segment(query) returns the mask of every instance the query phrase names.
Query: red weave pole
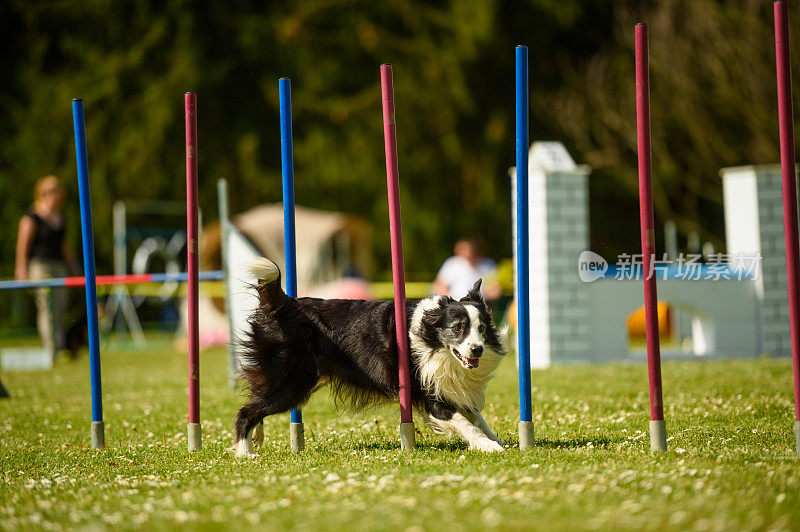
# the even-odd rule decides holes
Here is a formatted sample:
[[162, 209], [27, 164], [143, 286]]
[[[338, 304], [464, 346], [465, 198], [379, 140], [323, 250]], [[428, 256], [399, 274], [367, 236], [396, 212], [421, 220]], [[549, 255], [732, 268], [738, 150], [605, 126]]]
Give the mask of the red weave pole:
[[639, 199], [642, 253], [643, 257], [642, 275], [644, 279], [644, 294], [650, 411], [651, 421], [663, 421], [661, 364], [658, 327], [656, 282], [655, 275], [650, 275], [652, 262], [655, 252], [654, 224], [652, 200], [649, 90], [648, 42], [647, 25], [638, 23], [635, 28], [635, 51], [638, 165], [639, 175]]
[[199, 350], [198, 301], [198, 233], [197, 170], [196, 93], [185, 93], [186, 165], [187, 230], [188, 316], [188, 332], [189, 398], [189, 423], [199, 424]]
[[399, 397], [402, 423], [412, 422], [409, 349], [407, 323], [403, 251], [399, 190], [399, 176], [397, 158], [395, 115], [393, 92], [393, 78], [391, 65], [385, 64], [380, 66], [387, 180], [394, 295], [394, 301], [399, 371]]
[[[790, 66], [790, 58], [787, 2], [777, 0], [774, 4], [774, 19], [779, 120], [785, 243], [788, 291], [795, 408], [795, 420], [800, 421], [800, 286], [798, 282], [800, 275], [800, 260], [798, 246], [798, 214], [793, 122], [793, 111]], [[800, 434], [798, 440], [798, 452], [800, 452]]]

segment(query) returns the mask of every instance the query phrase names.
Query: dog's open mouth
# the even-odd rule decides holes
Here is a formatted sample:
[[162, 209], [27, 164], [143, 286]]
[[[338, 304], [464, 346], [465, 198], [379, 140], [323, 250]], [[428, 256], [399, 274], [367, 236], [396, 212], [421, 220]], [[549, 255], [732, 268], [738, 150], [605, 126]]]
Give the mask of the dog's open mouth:
[[474, 369], [478, 367], [480, 362], [479, 358], [468, 358], [460, 354], [458, 350], [453, 349], [453, 353], [462, 365], [463, 366], [468, 369]]

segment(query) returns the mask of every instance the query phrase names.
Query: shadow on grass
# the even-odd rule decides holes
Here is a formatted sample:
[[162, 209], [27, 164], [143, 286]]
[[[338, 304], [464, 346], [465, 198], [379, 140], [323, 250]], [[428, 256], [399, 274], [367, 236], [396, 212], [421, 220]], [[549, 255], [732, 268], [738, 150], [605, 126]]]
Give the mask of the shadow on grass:
[[[625, 441], [623, 437], [615, 438], [601, 437], [591, 438], [586, 437], [561, 440], [539, 439], [535, 440], [534, 448], [551, 449], [576, 449], [584, 447], [591, 443], [595, 449], [602, 449], [611, 445]], [[467, 451], [468, 447], [467, 443], [461, 440], [427, 441], [417, 439], [416, 448], [423, 450], [427, 449], [454, 452]], [[366, 442], [353, 445], [354, 449], [369, 451], [385, 451], [398, 450], [400, 446], [399, 441], [384, 441], [375, 442]], [[519, 445], [518, 439], [507, 440], [507, 448], [518, 449]]]
[[358, 450], [373, 451], [396, 450], [400, 448], [399, 442], [391, 441], [379, 441], [381, 442], [363, 443], [355, 444], [351, 447]]
[[[594, 438], [576, 438], [565, 440], [536, 439], [534, 447], [557, 449], [574, 449], [584, 447], [591, 443], [594, 448], [603, 448], [626, 440], [622, 437], [615, 438], [601, 437]], [[519, 445], [515, 440], [514, 445]]]
[[[415, 447], [422, 450], [430, 449], [435, 450], [452, 451], [450, 452], [463, 451], [468, 449], [466, 442], [458, 441], [438, 441], [434, 442], [417, 440]], [[401, 447], [398, 441], [382, 441], [378, 442], [372, 442], [353, 445], [355, 449], [370, 451], [397, 450]]]

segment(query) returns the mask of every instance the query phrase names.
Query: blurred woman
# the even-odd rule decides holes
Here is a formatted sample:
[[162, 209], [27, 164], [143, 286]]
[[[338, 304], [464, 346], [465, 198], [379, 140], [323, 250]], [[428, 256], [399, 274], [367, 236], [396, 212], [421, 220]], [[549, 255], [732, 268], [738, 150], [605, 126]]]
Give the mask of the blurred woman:
[[461, 238], [454, 246], [454, 255], [446, 260], [440, 268], [434, 281], [432, 289], [434, 294], [445, 295], [458, 299], [466, 296], [468, 291], [478, 279], [483, 279], [481, 290], [483, 297], [488, 301], [494, 301], [501, 296], [502, 290], [497, 280], [496, 272], [497, 266], [493, 260], [483, 256], [483, 241], [480, 237]]
[[[77, 269], [74, 256], [65, 239], [65, 219], [62, 211], [65, 197], [63, 188], [57, 176], [49, 175], [39, 179], [35, 185], [33, 207], [20, 219], [16, 251], [15, 276], [19, 280], [30, 279], [58, 278], [67, 276], [71, 267], [74, 273]], [[36, 290], [35, 295], [37, 310], [37, 327], [44, 347], [52, 354], [64, 347], [64, 317], [68, 301], [68, 294], [65, 288], [42, 288]]]

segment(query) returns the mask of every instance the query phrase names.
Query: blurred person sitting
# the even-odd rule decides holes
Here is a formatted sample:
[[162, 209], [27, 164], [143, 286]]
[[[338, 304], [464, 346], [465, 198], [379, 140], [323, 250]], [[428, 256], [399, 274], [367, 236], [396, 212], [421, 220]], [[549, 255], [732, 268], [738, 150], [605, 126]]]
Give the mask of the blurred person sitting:
[[[59, 278], [67, 276], [71, 268], [74, 273], [80, 273], [75, 258], [65, 239], [65, 219], [62, 211], [65, 198], [63, 187], [56, 176], [51, 175], [39, 178], [35, 185], [33, 207], [20, 219], [16, 249], [15, 276], [18, 280], [33, 279]], [[35, 299], [37, 310], [37, 326], [43, 346], [52, 354], [65, 347], [64, 318], [68, 302], [68, 293], [65, 288], [41, 288], [35, 290]]]
[[496, 263], [491, 259], [483, 256], [483, 243], [481, 239], [476, 237], [459, 239], [454, 246], [454, 255], [447, 259], [441, 266], [433, 284], [433, 294], [448, 295], [456, 300], [464, 297], [478, 279], [483, 279], [481, 290], [483, 296], [487, 301], [495, 300], [500, 297], [502, 291], [496, 277]]

